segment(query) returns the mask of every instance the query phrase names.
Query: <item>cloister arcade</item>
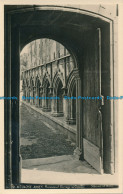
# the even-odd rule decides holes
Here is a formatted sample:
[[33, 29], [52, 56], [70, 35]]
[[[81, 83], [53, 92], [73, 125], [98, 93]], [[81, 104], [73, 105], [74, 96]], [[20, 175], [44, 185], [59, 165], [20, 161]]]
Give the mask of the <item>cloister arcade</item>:
[[[25, 97], [25, 101], [30, 104], [40, 108], [45, 112], [51, 112], [52, 116], [57, 117], [64, 117], [64, 120], [69, 124], [76, 124], [76, 100], [65, 100], [63, 96], [67, 96], [72, 97], [72, 96], [76, 97], [76, 78], [74, 74], [74, 72], [76, 69], [75, 62], [71, 55], [70, 54], [67, 56], [65, 56], [56, 60], [54, 65], [54, 61], [49, 64], [43, 65], [37, 66], [26, 70], [21, 72], [22, 84], [23, 96]], [[66, 71], [66, 66], [71, 66], [71, 71], [69, 71], [68, 75], [66, 75], [67, 69]], [[57, 97], [60, 99], [48, 99], [48, 97]], [[42, 97], [47, 98], [45, 99], [41, 99]], [[28, 98], [31, 97], [32, 99]], [[72, 67], [71, 65], [72, 62]]]

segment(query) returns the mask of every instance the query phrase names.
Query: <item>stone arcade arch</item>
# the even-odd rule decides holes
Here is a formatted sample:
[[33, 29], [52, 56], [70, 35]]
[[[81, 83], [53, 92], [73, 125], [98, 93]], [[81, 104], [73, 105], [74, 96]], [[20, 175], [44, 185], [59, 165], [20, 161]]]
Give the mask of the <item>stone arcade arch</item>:
[[[52, 110], [52, 115], [57, 117], [59, 116], [63, 116], [64, 114], [63, 105], [64, 101], [63, 103], [64, 86], [64, 82], [63, 77], [61, 73], [57, 71], [55, 75], [54, 74], [54, 78], [52, 82], [53, 88], [53, 96], [56, 96], [60, 98], [60, 100], [56, 99], [52, 101], [53, 106], [52, 108], [53, 112]], [[62, 109], [61, 111], [60, 109], [60, 105]]]
[[[75, 73], [79, 70], [76, 69], [73, 69], [73, 70], [70, 74], [66, 85], [67, 89], [67, 96], [70, 97], [76, 97], [76, 99], [78, 97], [77, 93], [78, 94], [76, 85], [77, 83], [77, 79], [81, 79], [80, 78], [79, 74]], [[77, 114], [76, 116], [77, 110], [77, 102], [76, 104], [77, 99], [76, 100], [74, 99], [70, 99], [72, 100], [66, 100], [68, 101], [67, 104], [67, 110], [68, 108], [67, 112], [66, 121], [68, 124], [76, 124], [76, 120]]]
[[[49, 76], [47, 76], [45, 75], [42, 82], [43, 91], [43, 95], [45, 95], [42, 97], [50, 97], [51, 93], [50, 95], [50, 80]], [[51, 111], [51, 100], [49, 99], [45, 99], [41, 102], [43, 102], [42, 108], [44, 108], [42, 110], [47, 112]]]
[[[5, 27], [6, 31], [5, 38], [6, 41], [5, 46], [6, 53], [5, 54], [6, 77], [5, 84], [8, 88], [5, 96], [13, 95], [19, 97], [19, 71], [19, 54], [21, 49], [28, 43], [33, 40], [40, 38], [50, 38], [59, 42], [62, 44], [73, 54], [76, 66], [76, 86], [77, 96], [86, 95], [90, 95], [93, 89], [97, 89], [95, 95], [112, 96], [114, 92], [113, 72], [114, 71], [113, 66], [112, 29], [112, 19], [109, 17], [104, 17], [97, 13], [89, 12], [78, 7], [52, 6], [34, 6], [28, 7], [22, 6], [20, 10], [16, 5], [14, 8], [5, 6], [5, 20], [6, 22]], [[77, 146], [81, 154], [81, 158], [85, 159], [100, 172], [103, 170], [107, 173], [114, 173], [115, 169], [114, 148], [114, 129], [114, 124], [113, 120], [114, 116], [114, 106], [113, 102], [105, 102], [105, 104], [102, 108], [102, 103], [98, 104], [94, 104], [95, 109], [99, 114], [93, 114], [93, 110], [91, 113], [88, 107], [91, 107], [91, 102], [88, 102], [90, 106], [86, 103], [82, 103], [82, 100], [78, 99], [76, 107], [77, 117], [76, 121], [77, 125]], [[12, 106], [9, 104], [5, 104], [5, 108], [10, 110], [6, 115], [8, 123], [6, 127], [6, 133], [5, 137], [9, 144], [5, 146], [6, 155], [7, 153], [5, 166], [6, 180], [6, 186], [11, 186], [11, 183], [18, 183], [20, 175], [19, 167], [20, 163], [19, 154], [19, 103], [13, 103]], [[96, 148], [98, 154], [96, 155], [98, 163], [95, 165], [94, 161], [89, 161], [90, 159], [88, 155], [88, 146], [90, 150], [92, 147]], [[97, 147], [95, 141], [95, 136], [97, 127], [99, 131], [98, 135], [101, 141]], [[90, 122], [87, 118], [91, 118], [97, 125], [96, 127], [93, 122], [93, 127], [90, 132]], [[96, 157], [92, 151], [92, 158]], [[12, 121], [10, 116], [10, 112], [12, 112]], [[13, 125], [8, 125], [11, 121]], [[102, 70], [103, 74], [100, 74]], [[90, 78], [92, 75], [92, 81]], [[13, 144], [9, 143], [13, 141]], [[12, 162], [10, 161], [12, 156]], [[86, 110], [85, 117], [84, 114]], [[101, 110], [101, 112], [97, 111]]]

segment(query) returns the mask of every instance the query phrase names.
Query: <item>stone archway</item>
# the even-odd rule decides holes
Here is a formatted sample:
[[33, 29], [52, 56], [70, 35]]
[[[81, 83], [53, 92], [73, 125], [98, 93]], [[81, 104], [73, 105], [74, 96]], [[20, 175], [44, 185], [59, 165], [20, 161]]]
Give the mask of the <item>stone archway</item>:
[[[76, 62], [77, 68], [76, 72], [78, 75], [76, 81], [76, 85], [77, 95], [81, 96], [82, 92], [85, 94], [86, 85], [84, 80], [84, 76], [89, 77], [89, 72], [93, 73], [93, 65], [91, 66], [92, 62], [101, 64], [102, 73], [103, 71], [102, 77], [99, 76], [99, 81], [101, 85], [103, 96], [108, 96], [106, 95], [112, 96], [114, 91], [113, 88], [114, 84], [113, 79], [112, 40], [112, 21], [110, 18], [106, 18], [96, 13], [90, 13], [81, 9], [76, 9], [60, 6], [56, 8], [56, 6], [38, 6], [34, 6], [29, 9], [24, 6], [22, 10], [17, 8], [10, 10], [6, 10], [6, 25], [5, 23], [6, 33], [5, 37], [6, 41], [5, 45], [6, 47], [6, 57], [8, 52], [10, 54], [5, 60], [5, 62], [7, 69], [6, 75], [7, 79], [6, 84], [11, 95], [19, 97], [19, 87], [17, 83], [19, 83], [19, 54], [21, 49], [29, 42], [35, 39], [39, 38], [48, 37], [58, 41], [64, 45], [73, 55]], [[103, 166], [104, 172], [114, 173], [114, 131], [114, 125], [113, 121], [114, 115], [114, 106], [112, 102], [105, 101], [105, 106], [101, 107], [101, 111], [103, 115], [102, 119], [103, 137], [103, 145], [104, 149], [103, 154], [103, 159], [101, 155], [103, 162]], [[7, 139], [11, 139], [14, 143], [9, 147], [16, 156], [12, 156], [12, 164], [8, 155], [7, 155], [9, 163], [10, 164], [6, 164], [11, 168], [6, 168], [6, 173], [10, 176], [13, 183], [19, 182], [19, 117], [16, 115], [19, 115], [19, 104], [15, 102], [11, 108], [11, 105], [7, 105], [12, 113], [12, 129], [8, 128], [8, 130], [12, 131], [12, 136], [5, 135]], [[87, 131], [87, 125], [82, 126], [82, 110], [87, 107], [83, 104], [82, 104], [81, 100], [77, 100], [77, 108], [78, 106], [77, 115], [77, 121], [78, 125], [77, 130], [77, 146], [81, 150], [83, 157], [86, 150], [83, 150], [83, 132]], [[95, 83], [94, 78], [92, 83], [90, 79], [87, 83], [87, 87], [91, 88], [91, 84]], [[89, 135], [89, 130], [87, 135], [86, 133], [86, 138], [92, 140]], [[97, 50], [92, 52], [89, 48], [96, 48]], [[6, 151], [9, 155], [10, 151], [11, 150], [6, 147]], [[96, 47], [92, 38], [92, 36], [96, 41]], [[13, 77], [7, 72], [12, 72]], [[89, 113], [89, 109], [86, 118], [87, 120]], [[10, 173], [12, 168], [13, 175]], [[88, 94], [92, 93], [88, 90]], [[12, 110], [17, 110], [16, 113]], [[100, 56], [102, 61], [100, 63]], [[8, 184], [11, 182], [7, 180]], [[98, 55], [98, 58], [94, 57]], [[17, 123], [16, 125], [13, 123]]]
[[57, 96], [57, 97], [61, 99], [59, 100], [60, 99], [55, 99], [52, 104], [53, 104], [52, 113], [53, 116], [56, 117], [63, 116], [64, 114], [63, 105], [64, 107], [63, 97], [64, 91], [64, 87], [63, 78], [60, 73], [56, 72], [56, 73], [52, 82], [53, 88], [53, 96]]
[[43, 99], [42, 110], [47, 112], [51, 111], [51, 100], [47, 98], [50, 97], [50, 80], [46, 77], [45, 76], [42, 83], [43, 91], [43, 97], [45, 98], [46, 96], [46, 99]]

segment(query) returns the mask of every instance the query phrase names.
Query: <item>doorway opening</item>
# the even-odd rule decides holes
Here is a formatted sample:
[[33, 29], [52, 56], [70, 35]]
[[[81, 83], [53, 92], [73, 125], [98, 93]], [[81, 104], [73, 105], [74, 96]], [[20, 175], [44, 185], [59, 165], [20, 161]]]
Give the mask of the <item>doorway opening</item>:
[[[57, 7], [49, 6], [43, 7], [35, 6], [29, 10], [24, 6], [25, 13], [22, 9], [15, 8], [12, 12], [6, 7], [7, 14], [5, 27], [6, 31], [5, 40], [6, 38], [5, 65], [5, 75], [6, 95], [16, 95], [19, 100], [19, 96], [20, 58], [20, 51], [28, 42], [42, 38], [45, 40], [36, 48], [37, 42], [30, 43], [30, 52], [37, 56], [36, 58], [30, 57], [29, 69], [23, 69], [22, 76], [25, 80], [21, 82], [23, 93], [23, 102], [20, 103], [27, 107], [28, 112], [32, 114], [32, 118], [28, 119], [28, 124], [35, 129], [35, 124], [30, 122], [35, 118], [40, 117], [40, 112], [42, 113], [43, 121], [47, 127], [52, 126], [52, 132], [55, 128], [54, 125], [58, 123], [58, 128], [60, 132], [67, 127], [68, 131], [64, 132], [67, 137], [76, 144], [74, 154], [80, 158], [85, 160], [100, 172], [104, 168], [104, 172], [110, 174], [115, 172], [115, 135], [116, 131], [114, 128], [114, 103], [110, 101], [93, 100], [82, 101], [80, 98], [75, 101], [64, 97], [65, 96], [71, 97], [76, 92], [76, 97], [81, 96], [112, 96], [114, 93], [114, 64], [113, 57], [114, 51], [113, 30], [112, 28], [113, 20], [97, 13], [86, 11], [65, 7]], [[6, 127], [7, 131], [5, 135], [8, 142], [5, 149], [7, 154], [6, 161], [6, 185], [9, 181], [9, 175], [13, 183], [19, 182], [19, 168], [20, 164], [19, 149], [19, 131], [20, 127], [19, 118], [19, 103], [13, 102], [13, 104], [5, 103], [6, 110], [10, 110], [6, 114], [8, 121]], [[48, 56], [49, 51], [45, 52], [41, 49], [40, 50], [43, 54], [43, 59], [39, 60], [38, 51], [41, 45], [46, 45], [47, 41], [44, 37], [51, 38], [61, 43], [62, 45], [57, 45], [61, 52], [53, 52], [52, 56]], [[58, 99], [51, 99], [49, 98], [56, 95], [63, 96], [63, 107], [58, 104]], [[34, 131], [29, 130], [32, 143], [36, 144], [33, 136]], [[59, 79], [61, 83], [59, 87], [62, 91], [57, 91]], [[73, 91], [74, 81], [77, 88]], [[47, 93], [50, 103], [47, 98], [45, 99], [45, 93]], [[43, 98], [39, 102], [36, 96]], [[64, 112], [58, 110], [61, 106]], [[33, 149], [36, 154], [39, 149]], [[55, 66], [57, 71], [52, 72]], [[25, 119], [28, 114], [23, 114]], [[51, 18], [55, 18], [51, 23]], [[43, 133], [38, 137], [43, 137]], [[65, 44], [66, 50], [63, 49]], [[24, 140], [30, 144], [28, 140]], [[47, 90], [44, 86], [47, 85]], [[68, 49], [70, 52], [66, 53]], [[64, 68], [60, 68], [64, 65]], [[31, 98], [27, 98], [29, 95]], [[43, 75], [41, 80], [41, 75]]]
[[45, 171], [52, 171], [70, 173], [76, 172], [77, 173], [98, 173], [87, 162], [83, 162], [76, 158], [75, 153], [76, 147], [77, 149], [76, 136], [77, 131], [76, 112], [77, 107], [76, 99], [65, 99], [64, 96], [69, 94], [69, 97], [75, 98], [77, 97], [76, 90], [76, 79], [73, 73], [76, 66], [75, 62], [72, 56], [66, 48], [58, 42], [54, 41], [55, 40], [44, 38], [46, 39], [37, 39], [25, 46], [20, 55], [21, 83], [20, 92], [21, 90], [20, 109], [20, 152], [22, 159], [22, 182], [26, 181], [24, 177], [28, 170], [36, 170], [36, 172]]

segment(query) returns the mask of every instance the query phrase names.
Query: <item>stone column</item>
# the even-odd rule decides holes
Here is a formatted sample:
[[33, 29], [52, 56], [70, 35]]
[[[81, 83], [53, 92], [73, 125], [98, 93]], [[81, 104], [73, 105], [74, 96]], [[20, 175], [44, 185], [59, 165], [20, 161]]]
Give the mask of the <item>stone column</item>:
[[[27, 97], [26, 96], [26, 86], [24, 85], [22, 86], [23, 96]], [[24, 101], [26, 100], [24, 99], [23, 99]]]
[[36, 99], [36, 96], [39, 96], [39, 87], [36, 87], [36, 91], [35, 100], [35, 106], [38, 107], [39, 107], [39, 99], [40, 98]]
[[[28, 96], [28, 87], [26, 87], [26, 97], [29, 97]], [[26, 98], [26, 102], [28, 102], [28, 99]]]
[[[40, 86], [39, 95], [39, 97], [42, 97], [43, 92], [43, 88], [44, 87]], [[39, 107], [42, 108], [43, 100], [41, 99], [39, 99]]]
[[[77, 145], [81, 150], [82, 144], [82, 100], [77, 98], [76, 105], [77, 119], [76, 117], [77, 121]], [[81, 81], [82, 80], [78, 79], [76, 81], [76, 91], [77, 97], [82, 95], [81, 88]]]
[[67, 78], [66, 73], [66, 57], [64, 60], [64, 86], [66, 86], [66, 76]]
[[[53, 97], [53, 87], [50, 87], [49, 90], [50, 90], [49, 95], [49, 97]], [[50, 112], [51, 110], [52, 112], [52, 104], [53, 100], [52, 99], [48, 99], [50, 100], [50, 108], [48, 108]]]
[[[76, 143], [76, 149], [74, 151], [74, 155], [79, 159], [83, 159], [83, 149], [82, 144], [83, 146], [82, 140], [83, 142], [82, 133], [82, 100], [77, 98], [76, 101], [76, 118], [77, 128]], [[81, 81], [80, 77], [79, 79], [78, 77], [76, 80], [76, 91], [77, 97], [80, 96], [82, 96]]]
[[[42, 111], [46, 112], [50, 112], [52, 110], [50, 109], [49, 109], [47, 100], [49, 99], [44, 99], [43, 102]], [[46, 88], [43, 89], [44, 93], [43, 91], [43, 97], [47, 97], [47, 95]]]
[[[58, 101], [62, 99], [58, 99], [54, 100], [51, 101], [55, 101], [53, 103], [53, 107], [52, 116], [57, 117], [63, 117], [64, 115], [64, 99], [63, 102], [63, 112], [59, 112], [58, 109]], [[62, 89], [65, 93], [66, 88], [62, 88]], [[60, 98], [63, 98], [64, 94], [63, 96]], [[56, 96], [57, 96], [57, 95], [56, 94]]]
[[73, 125], [76, 124], [76, 120], [77, 119], [73, 118], [73, 110], [74, 112], [73, 107], [73, 100], [75, 99], [71, 99], [69, 104], [70, 104], [69, 110], [70, 108], [70, 111], [69, 115], [70, 113], [69, 124]]
[[33, 105], [37, 104], [36, 103], [36, 99], [35, 98], [36, 94], [35, 96], [36, 91], [36, 87], [34, 85], [33, 87], [33, 97], [34, 97], [33, 101]]
[[[30, 85], [28, 88], [28, 97], [30, 97]], [[28, 99], [28, 103], [30, 103], [30, 99]]]
[[[42, 109], [46, 108], [45, 107], [45, 100], [43, 98], [42, 103]], [[42, 89], [42, 97], [45, 97], [45, 90], [43, 86]]]
[[[30, 96], [33, 97], [33, 87], [31, 87], [30, 90]], [[33, 105], [33, 99], [31, 97], [30, 101], [30, 104]]]
[[[57, 116], [57, 99], [53, 99], [55, 100], [52, 100], [52, 116], [55, 116], [53, 117]], [[53, 91], [53, 96], [56, 96], [56, 94], [54, 90]]]
[[68, 112], [68, 106], [67, 108], [68, 104], [68, 100], [64, 98], [64, 95], [63, 98], [63, 107], [64, 117], [66, 120]]

